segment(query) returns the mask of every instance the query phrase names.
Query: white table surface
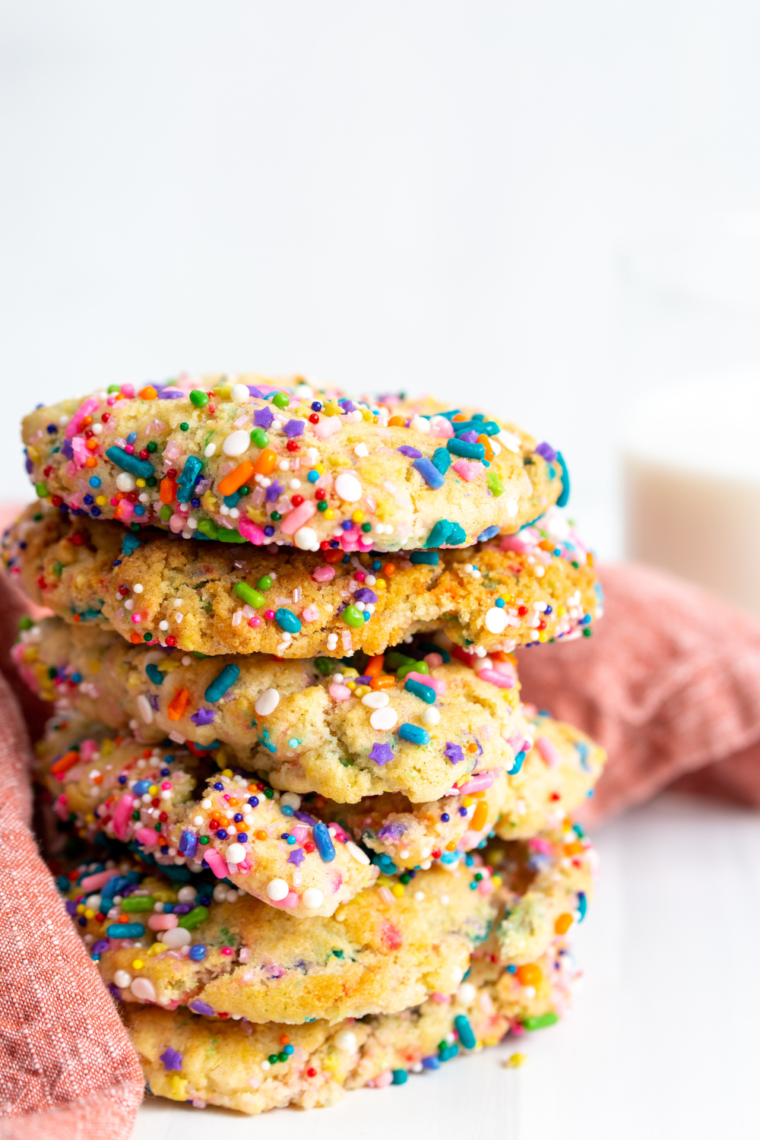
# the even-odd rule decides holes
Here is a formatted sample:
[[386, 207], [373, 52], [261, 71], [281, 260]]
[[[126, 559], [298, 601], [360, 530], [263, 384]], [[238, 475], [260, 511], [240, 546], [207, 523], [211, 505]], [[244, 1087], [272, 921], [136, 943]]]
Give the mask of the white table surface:
[[[285, 1109], [254, 1119], [212, 1108], [201, 1111], [152, 1099], [142, 1107], [132, 1140], [231, 1140], [254, 1136], [259, 1140], [332, 1140], [337, 1134], [357, 1140], [386, 1140], [391, 1132], [433, 1140], [497, 1138], [501, 1140], [681, 1140], [739, 1140], [760, 1135], [760, 1033], [760, 975], [753, 972], [760, 933], [760, 813], [671, 794], [599, 830], [595, 837], [601, 857], [601, 874], [595, 901], [575, 943], [585, 973], [571, 1018], [555, 1027], [448, 1064], [436, 1073], [411, 1077], [405, 1087], [352, 1092], [335, 1108], [306, 1113]], [[505, 1070], [502, 1062], [517, 1049], [529, 1055], [521, 1070]]]

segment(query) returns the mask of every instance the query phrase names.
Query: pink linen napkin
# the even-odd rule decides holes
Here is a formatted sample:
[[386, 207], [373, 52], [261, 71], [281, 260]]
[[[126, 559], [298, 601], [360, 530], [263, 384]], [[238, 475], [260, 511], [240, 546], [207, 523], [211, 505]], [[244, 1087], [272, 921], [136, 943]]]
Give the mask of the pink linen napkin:
[[[71, 923], [53, 879], [39, 855], [31, 829], [30, 750], [20, 704], [10, 687], [17, 685], [8, 653], [24, 601], [0, 576], [0, 785], [3, 791], [0, 806], [0, 1139], [17, 1140], [43, 1136], [48, 1140], [127, 1140], [144, 1090], [139, 1062], [111, 1000]], [[50, 710], [24, 693], [24, 710], [37, 736]]]
[[610, 761], [593, 798], [584, 809], [585, 822], [597, 822], [645, 800], [672, 783], [683, 790], [729, 796], [760, 807], [760, 622], [691, 583], [641, 564], [602, 566], [600, 574], [606, 597], [604, 618], [594, 626], [593, 636], [568, 644], [557, 643], [519, 651], [519, 669], [524, 698], [587, 731], [608, 750]]

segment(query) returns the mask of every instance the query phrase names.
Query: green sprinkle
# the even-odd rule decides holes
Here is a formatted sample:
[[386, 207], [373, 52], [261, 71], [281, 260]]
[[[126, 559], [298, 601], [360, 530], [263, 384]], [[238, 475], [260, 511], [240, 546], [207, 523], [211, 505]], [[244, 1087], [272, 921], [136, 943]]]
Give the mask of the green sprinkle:
[[59, 561], [54, 561], [52, 568], [53, 572], [56, 576], [60, 577], [62, 573], [63, 567], [62, 563]]
[[423, 674], [429, 674], [429, 665], [424, 661], [411, 661], [411, 662], [403, 664], [398, 668], [396, 675], [398, 681], [401, 681], [408, 673], [413, 671]]
[[280, 409], [284, 409], [288, 407], [290, 403], [290, 397], [285, 393], [276, 393], [272, 399], [272, 403]]
[[179, 919], [178, 926], [188, 930], [192, 930], [203, 922], [207, 920], [209, 916], [209, 911], [207, 907], [203, 906], [197, 906]]
[[502, 480], [496, 471], [490, 471], [487, 476], [487, 486], [494, 496], [498, 498], [504, 493], [505, 489]]
[[203, 845], [207, 845], [209, 842], [209, 837], [207, 836], [202, 836], [200, 839], [200, 844]]
[[[167, 522], [171, 517], [173, 512], [171, 507], [165, 503], [160, 510], [160, 516], [163, 522]], [[200, 523], [199, 526], [200, 529]]]
[[154, 907], [156, 900], [153, 896], [139, 896], [124, 898], [121, 905], [122, 911], [126, 913], [134, 913], [152, 911]]
[[361, 529], [363, 533], [369, 533], [372, 528], [370, 523], [365, 522], [361, 525]]
[[251, 433], [251, 439], [254, 445], [260, 448], [266, 447], [269, 442], [269, 438], [265, 430], [260, 427], [255, 427]]
[[49, 493], [48, 488], [46, 482], [42, 481], [35, 484], [35, 491], [39, 498], [46, 498]]
[[265, 599], [262, 594], [244, 582], [241, 581], [236, 584], [233, 591], [247, 604], [256, 609], [261, 608], [265, 603]]
[[274, 797], [274, 791], [270, 788], [266, 788], [264, 792], [264, 797], [270, 800]]
[[151, 453], [155, 453], [158, 448], [158, 444], [154, 441], [149, 441], [146, 446], [146, 449]]
[[278, 1055], [276, 1054], [271, 1054], [268, 1058], [270, 1064], [276, 1064], [278, 1061]]
[[198, 408], [202, 408], [209, 404], [209, 397], [205, 392], [198, 390], [192, 390], [189, 395], [189, 397], [194, 406]]
[[179, 426], [181, 431], [186, 432], [189, 430], [189, 424], [186, 422], [182, 422]]
[[[211, 519], [201, 519], [198, 523], [197, 530], [211, 539], [216, 539], [218, 534], [218, 527]], [[163, 508], [169, 509], [171, 514], [171, 508]], [[163, 509], [162, 510], [162, 519], [163, 517]]]
[[264, 575], [257, 581], [257, 589], [261, 591], [265, 592], [272, 588], [273, 580], [269, 575]]
[[282, 515], [276, 511], [272, 511], [271, 515], [270, 517], [272, 521], [279, 521], [282, 519]]
[[157, 478], [155, 476], [151, 476], [146, 479], [146, 485], [151, 488], [156, 486], [158, 482]]
[[317, 502], [317, 511], [323, 512], [328, 509], [328, 505], [325, 500], [321, 500]]
[[559, 1016], [553, 1012], [549, 1012], [541, 1015], [526, 1018], [522, 1023], [524, 1030], [532, 1031], [552, 1026], [559, 1021]]
[[107, 389], [107, 393], [110, 394], [119, 393], [120, 389], [119, 385], [113, 384], [115, 385], [110, 385]]
[[19, 620], [18, 626], [19, 630], [28, 630], [32, 628], [33, 622], [31, 618], [27, 616], [22, 616]]
[[350, 626], [354, 628], [361, 628], [365, 625], [363, 614], [353, 605], [348, 605], [342, 614], [343, 620]]

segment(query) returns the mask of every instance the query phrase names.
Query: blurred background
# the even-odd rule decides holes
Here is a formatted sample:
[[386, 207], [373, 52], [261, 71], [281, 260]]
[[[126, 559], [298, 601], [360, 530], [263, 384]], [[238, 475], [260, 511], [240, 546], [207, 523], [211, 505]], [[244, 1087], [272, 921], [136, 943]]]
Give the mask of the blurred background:
[[[0, 17], [0, 272], [2, 423], [1, 474], [4, 498], [25, 499], [16, 420], [35, 403], [81, 393], [105, 383], [164, 378], [181, 370], [299, 371], [355, 390], [403, 389], [461, 399], [465, 392], [564, 449], [574, 477], [573, 512], [603, 557], [620, 557], [625, 551], [621, 450], [634, 425], [634, 453], [649, 445], [644, 397], [696, 377], [741, 372], [741, 421], [760, 356], [760, 153], [756, 142], [760, 102], [760, 7], [754, 3], [690, 0], [500, 3], [398, 2], [132, 0], [128, 6], [89, 1], [5, 0]], [[660, 496], [647, 474], [633, 495]], [[633, 535], [627, 546], [639, 555], [649, 536]], [[665, 416], [680, 425], [683, 400]]]

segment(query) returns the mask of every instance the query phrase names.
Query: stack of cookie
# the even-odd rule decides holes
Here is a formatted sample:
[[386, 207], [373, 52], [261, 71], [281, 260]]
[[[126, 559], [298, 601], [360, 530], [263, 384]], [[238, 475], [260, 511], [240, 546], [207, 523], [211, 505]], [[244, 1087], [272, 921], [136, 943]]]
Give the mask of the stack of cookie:
[[58, 880], [70, 912], [122, 1011], [154, 1094], [255, 1113], [288, 1103], [307, 1107], [332, 1103], [345, 1087], [384, 1087], [505, 1036], [550, 1025], [564, 1012], [576, 972], [567, 937], [585, 914], [595, 859], [590, 844], [569, 815], [592, 791], [606, 757], [583, 733], [521, 703], [514, 648], [587, 635], [602, 606], [592, 559], [562, 511], [570, 488], [562, 455], [498, 418], [398, 396], [353, 401], [306, 384], [184, 377], [135, 391], [129, 384], [35, 410], [23, 423], [27, 465], [39, 497], [4, 537], [4, 565], [32, 600], [56, 615], [25, 624], [13, 653], [24, 680], [56, 709], [39, 750], [40, 774], [60, 819], [92, 845], [86, 861]]

